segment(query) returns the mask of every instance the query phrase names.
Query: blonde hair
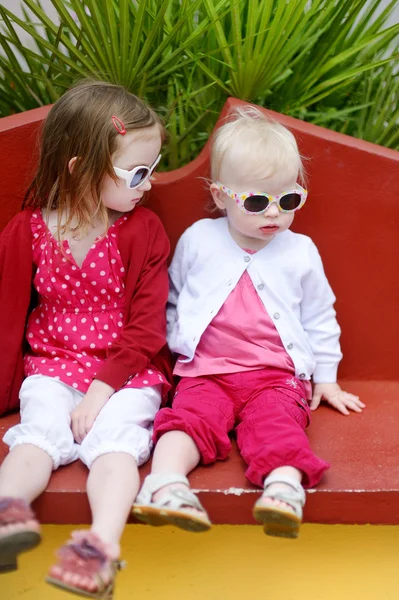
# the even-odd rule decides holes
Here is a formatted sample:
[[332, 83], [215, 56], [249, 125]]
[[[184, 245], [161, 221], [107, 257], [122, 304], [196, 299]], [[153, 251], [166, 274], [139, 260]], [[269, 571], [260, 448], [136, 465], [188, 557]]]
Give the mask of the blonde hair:
[[[86, 232], [96, 214], [108, 227], [108, 212], [101, 198], [101, 189], [105, 174], [117, 180], [112, 164], [112, 155], [117, 149], [120, 136], [112, 122], [113, 114], [122, 121], [127, 132], [148, 128], [158, 125], [162, 137], [164, 137], [164, 128], [159, 116], [139, 98], [127, 91], [124, 87], [110, 83], [85, 80], [69, 90], [57, 101], [48, 114], [43, 127], [38, 168], [25, 196], [23, 207], [41, 208], [48, 212], [57, 209], [57, 238], [69, 231], [77, 232]], [[73, 157], [78, 157], [71, 171], [69, 167], [69, 162]], [[61, 219], [66, 217], [66, 221], [62, 223]]]
[[212, 142], [211, 157], [211, 176], [213, 181], [219, 180], [224, 161], [232, 161], [241, 174], [249, 175], [256, 179], [263, 179], [273, 176], [276, 172], [292, 167], [293, 163], [298, 170], [300, 181], [305, 182], [305, 173], [303, 162], [294, 135], [284, 126], [267, 116], [254, 106], [236, 107], [227, 117], [228, 121], [215, 132]]

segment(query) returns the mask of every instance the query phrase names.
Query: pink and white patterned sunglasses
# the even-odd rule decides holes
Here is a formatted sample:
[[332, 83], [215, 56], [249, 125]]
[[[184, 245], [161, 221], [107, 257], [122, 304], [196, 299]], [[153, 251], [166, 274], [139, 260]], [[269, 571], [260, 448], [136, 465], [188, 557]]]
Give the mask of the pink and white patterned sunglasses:
[[222, 183], [216, 182], [217, 187], [231, 198], [235, 200], [241, 210], [247, 214], [258, 215], [266, 212], [272, 203], [275, 202], [281, 212], [288, 213], [294, 212], [303, 207], [307, 197], [307, 190], [296, 184], [295, 189], [284, 192], [276, 196], [262, 192], [243, 192], [237, 193], [223, 185]]

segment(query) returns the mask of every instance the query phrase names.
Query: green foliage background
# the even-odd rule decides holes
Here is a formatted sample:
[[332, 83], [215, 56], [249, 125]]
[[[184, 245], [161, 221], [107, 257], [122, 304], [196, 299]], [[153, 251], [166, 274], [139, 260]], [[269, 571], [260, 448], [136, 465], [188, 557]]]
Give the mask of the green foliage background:
[[[399, 150], [399, 24], [387, 28], [386, 23], [396, 4], [395, 0], [376, 18], [380, 0], [105, 0], [51, 0], [59, 18], [58, 24], [49, 18], [39, 0], [23, 0], [24, 15], [22, 19], [0, 5], [0, 116], [52, 103], [75, 81], [88, 76], [120, 83], [147, 100], [165, 119], [170, 134], [164, 167], [171, 169], [181, 166], [197, 155], [212, 129], [226, 98], [230, 95], [315, 123]], [[29, 35], [33, 43], [29, 47], [21, 41], [18, 26]]]

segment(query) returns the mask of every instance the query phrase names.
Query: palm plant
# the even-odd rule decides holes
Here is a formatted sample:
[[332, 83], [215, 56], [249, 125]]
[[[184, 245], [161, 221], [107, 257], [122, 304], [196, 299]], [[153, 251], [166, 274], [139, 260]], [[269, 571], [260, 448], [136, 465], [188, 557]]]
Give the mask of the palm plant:
[[[385, 24], [397, 1], [392, 0], [382, 14], [377, 18], [378, 0], [217, 0], [73, 0], [50, 0], [59, 18], [56, 23], [50, 19], [39, 0], [23, 0], [25, 18], [21, 19], [0, 5], [2, 28], [0, 35], [0, 115], [54, 102], [76, 79], [89, 76], [119, 83], [143, 97], [164, 116], [169, 132], [169, 145], [167, 149], [167, 168], [175, 168], [192, 159], [207, 138], [227, 96], [232, 95], [293, 115], [394, 147], [399, 147], [397, 132], [398, 113], [391, 87], [398, 90], [397, 68], [399, 25], [387, 28]], [[23, 44], [16, 29], [18, 25], [31, 37], [32, 45]], [[389, 133], [382, 125], [388, 121], [390, 125]]]
[[[391, 1], [382, 14], [375, 18], [380, 1], [346, 0], [330, 1], [322, 0], [286, 2], [255, 0], [245, 3], [220, 0], [216, 8], [213, 0], [204, 0], [209, 18], [213, 19], [214, 26], [208, 38], [208, 45], [200, 66], [217, 85], [219, 90], [211, 89], [213, 95], [223, 90], [228, 94], [242, 98], [294, 116], [310, 116], [322, 112], [323, 107], [335, 106], [339, 111], [356, 109], [347, 102], [362, 74], [385, 66], [385, 75], [397, 68], [399, 55], [392, 49], [399, 36], [399, 24], [385, 29], [383, 27], [396, 5], [396, 0]], [[367, 101], [357, 95], [359, 109]], [[330, 127], [334, 119], [330, 116]], [[221, 49], [217, 55], [216, 48]]]
[[382, 67], [374, 69], [366, 74], [359, 82], [356, 91], [357, 97], [362, 97], [366, 103], [343, 124], [341, 131], [391, 148], [399, 148], [399, 71], [392, 69], [392, 65], [388, 64]]

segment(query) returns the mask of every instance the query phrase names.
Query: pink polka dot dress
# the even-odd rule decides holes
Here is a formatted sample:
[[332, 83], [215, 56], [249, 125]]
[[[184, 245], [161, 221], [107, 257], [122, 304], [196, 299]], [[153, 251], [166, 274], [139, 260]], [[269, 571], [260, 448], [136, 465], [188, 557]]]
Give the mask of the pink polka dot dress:
[[[125, 287], [125, 272], [117, 243], [116, 229], [126, 221], [127, 216], [120, 217], [108, 230], [105, 236], [96, 238], [80, 268], [74, 260], [67, 240], [63, 241], [63, 253], [58, 242], [48, 229], [39, 210], [35, 210], [31, 218], [33, 262], [37, 268], [33, 283], [38, 295], [38, 305], [29, 316], [26, 334], [30, 349], [24, 358], [25, 376], [38, 374], [53, 377], [84, 393], [106, 359], [107, 350], [119, 337], [124, 325]], [[132, 373], [124, 387], [136, 387], [152, 386], [161, 383], [169, 387], [163, 375], [151, 366], [140, 373]]]

